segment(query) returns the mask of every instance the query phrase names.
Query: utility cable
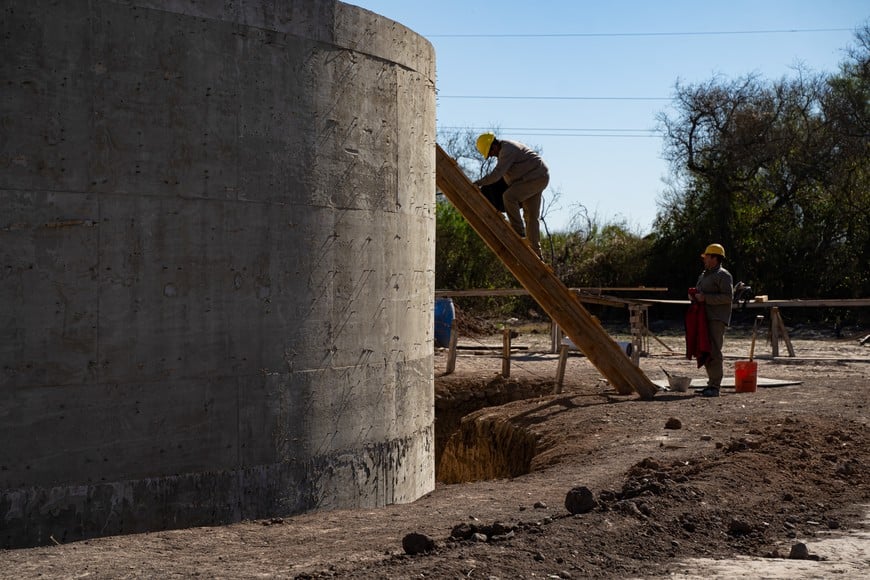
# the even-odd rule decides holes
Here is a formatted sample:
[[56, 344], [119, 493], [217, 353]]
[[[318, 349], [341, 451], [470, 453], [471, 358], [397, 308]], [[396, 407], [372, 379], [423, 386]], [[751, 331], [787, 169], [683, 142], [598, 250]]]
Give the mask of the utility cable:
[[604, 96], [600, 97], [588, 96], [558, 96], [544, 95], [538, 96], [534, 95], [522, 96], [492, 95], [442, 95], [438, 94], [436, 98], [443, 99], [474, 99], [497, 100], [568, 100], [591, 101], [668, 101], [673, 100], [669, 97], [632, 97]]
[[854, 28], [817, 28], [815, 29], [777, 29], [755, 30], [695, 31], [638, 32], [613, 32], [591, 33], [504, 33], [482, 34], [427, 34], [427, 38], [524, 38], [577, 38], [620, 37], [670, 37], [703, 36], [752, 35], [809, 33], [854, 32]]

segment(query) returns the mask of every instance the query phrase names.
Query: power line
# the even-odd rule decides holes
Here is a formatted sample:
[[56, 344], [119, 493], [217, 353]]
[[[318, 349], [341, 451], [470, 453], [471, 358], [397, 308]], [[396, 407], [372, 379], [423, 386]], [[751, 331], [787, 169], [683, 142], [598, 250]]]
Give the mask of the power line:
[[520, 136], [558, 137], [588, 137], [633, 138], [660, 138], [660, 135], [651, 133], [647, 134], [613, 133], [557, 133], [535, 132], [511, 132], [511, 135]]
[[494, 95], [437, 95], [437, 98], [450, 99], [480, 99], [493, 100], [497, 99], [502, 100], [573, 100], [596, 101], [668, 101], [672, 98], [664, 97], [628, 97], [606, 96], [599, 97], [587, 96], [516, 96]]
[[[514, 136], [559, 137], [597, 137], [620, 138], [661, 138], [661, 134], [656, 129], [646, 128], [575, 128], [537, 127], [499, 127], [498, 130], [503, 133], [509, 133]], [[438, 131], [468, 131], [477, 132], [490, 130], [491, 127], [446, 125], [437, 126]]]
[[584, 38], [607, 37], [657, 37], [680, 36], [711, 36], [744, 35], [784, 34], [807, 33], [842, 32], [854, 32], [854, 28], [820, 28], [816, 29], [780, 29], [758, 30], [708, 31], [636, 32], [596, 33], [529, 33], [525, 34], [517, 33], [493, 34], [434, 34], [426, 35], [427, 38]]
[[578, 137], [605, 138], [661, 138], [659, 134], [647, 133], [643, 134], [621, 133], [581, 133], [561, 132], [557, 133], [545, 132], [523, 132], [500, 130], [504, 133], [508, 133], [512, 136], [520, 136], [527, 137], [531, 136], [540, 137], [566, 137], [573, 138]]
[[[499, 131], [538, 131], [561, 132], [631, 132], [638, 133], [655, 131], [655, 129], [647, 128], [569, 128], [544, 127], [499, 127]], [[491, 129], [477, 126], [459, 126], [453, 125], [451, 126], [441, 126], [440, 129], [457, 130], [462, 130], [466, 129], [475, 130]]]
[[[661, 138], [661, 134], [651, 129], [570, 129], [548, 128], [508, 128], [500, 127], [499, 132], [517, 137], [521, 136], [526, 137], [567, 137], [571, 138], [582, 137], [631, 138]], [[437, 131], [461, 131], [468, 130], [474, 132], [486, 131], [490, 129], [475, 127], [439, 126]]]

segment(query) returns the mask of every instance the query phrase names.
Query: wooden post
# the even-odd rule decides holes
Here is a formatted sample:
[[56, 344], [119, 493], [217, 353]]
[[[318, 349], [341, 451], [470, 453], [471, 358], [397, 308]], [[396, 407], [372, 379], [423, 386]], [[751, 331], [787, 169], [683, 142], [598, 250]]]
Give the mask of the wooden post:
[[559, 325], [619, 394], [629, 395], [636, 392], [642, 399], [651, 399], [658, 391], [657, 386], [632, 362], [598, 322], [594, 320], [574, 293], [567, 288], [550, 268], [545, 265], [513, 230], [505, 219], [486, 199], [462, 171], [456, 162], [436, 144], [436, 185], [488, 246], [554, 321]]
[[550, 352], [555, 353], [559, 352], [560, 345], [562, 336], [562, 332], [557, 323], [553, 320], [551, 320], [550, 332], [551, 346]]
[[556, 377], [556, 386], [554, 390], [554, 395], [562, 392], [569, 348], [568, 344], [562, 343], [559, 350], [559, 359]]
[[452, 374], [455, 370], [456, 354], [457, 350], [458, 334], [455, 327], [455, 318], [451, 323], [449, 346], [448, 355], [445, 372], [446, 375]]
[[771, 309], [770, 334], [771, 338], [772, 356], [775, 358], [779, 356], [779, 328], [776, 322], [776, 317], [778, 313], [776, 307]]
[[635, 365], [639, 365], [639, 359], [642, 353], [648, 353], [648, 340], [645, 332], [648, 306], [641, 304], [629, 304], [630, 323], [632, 339], [632, 353], [630, 358]]
[[505, 379], [510, 377], [510, 362], [511, 340], [511, 331], [509, 325], [505, 325], [503, 332], [502, 375]]

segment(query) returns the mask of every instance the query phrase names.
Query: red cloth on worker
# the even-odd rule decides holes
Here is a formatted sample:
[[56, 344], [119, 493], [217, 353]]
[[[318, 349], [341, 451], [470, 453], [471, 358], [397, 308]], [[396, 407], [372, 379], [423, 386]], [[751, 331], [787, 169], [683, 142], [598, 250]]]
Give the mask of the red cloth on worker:
[[697, 358], [699, 368], [704, 365], [711, 355], [711, 348], [707, 326], [704, 303], [693, 302], [690, 306], [686, 314], [686, 357], [689, 361], [693, 358]]

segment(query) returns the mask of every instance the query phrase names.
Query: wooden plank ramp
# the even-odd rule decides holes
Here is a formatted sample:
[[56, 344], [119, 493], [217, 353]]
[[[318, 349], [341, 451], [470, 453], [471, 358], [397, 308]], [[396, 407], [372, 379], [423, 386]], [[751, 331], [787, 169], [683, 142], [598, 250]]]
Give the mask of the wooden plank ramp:
[[618, 392], [625, 395], [636, 393], [643, 399], [652, 399], [658, 388], [626, 355], [595, 318], [585, 309], [575, 293], [569, 290], [548, 266], [544, 264], [513, 230], [507, 221], [485, 198], [463, 172], [456, 162], [436, 143], [436, 183], [438, 188], [460, 212], [483, 240], [544, 310], [562, 329]]

